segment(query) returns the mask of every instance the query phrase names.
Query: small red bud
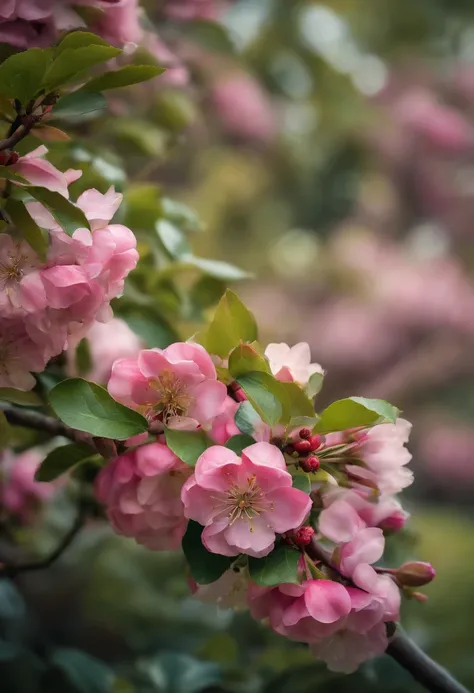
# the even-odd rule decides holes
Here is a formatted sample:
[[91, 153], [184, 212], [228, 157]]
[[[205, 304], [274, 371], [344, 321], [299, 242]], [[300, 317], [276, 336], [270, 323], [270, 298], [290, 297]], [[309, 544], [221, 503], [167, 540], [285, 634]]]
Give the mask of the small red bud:
[[411, 587], [421, 587], [431, 582], [435, 578], [436, 572], [430, 563], [414, 561], [405, 563], [393, 572], [398, 582], [404, 586]]
[[300, 453], [307, 453], [311, 451], [311, 443], [307, 440], [301, 440], [299, 441], [295, 441], [291, 444], [295, 450]]
[[309, 526], [304, 526], [295, 531], [293, 538], [293, 541], [295, 545], [301, 548], [305, 547], [309, 545], [315, 533], [314, 529]]
[[0, 165], [5, 165], [9, 160], [10, 154], [7, 153], [3, 151], [0, 151]]
[[299, 431], [299, 435], [301, 439], [309, 439], [311, 436], [311, 430], [308, 428], [303, 428]]
[[316, 434], [313, 434], [309, 439], [309, 441], [311, 445], [311, 450], [314, 451], [318, 449], [321, 445], [322, 440], [320, 435]]
[[8, 158], [7, 165], [13, 165], [17, 163], [19, 159], [20, 158], [18, 153], [14, 151], [12, 152], [11, 152]]
[[318, 471], [320, 467], [320, 462], [317, 456], [311, 455], [306, 458], [300, 462], [300, 465], [303, 470], [308, 473], [313, 473]]
[[408, 516], [408, 514], [402, 510], [398, 510], [391, 515], [386, 518], [378, 525], [381, 530], [388, 532], [392, 532], [401, 530], [405, 526]]

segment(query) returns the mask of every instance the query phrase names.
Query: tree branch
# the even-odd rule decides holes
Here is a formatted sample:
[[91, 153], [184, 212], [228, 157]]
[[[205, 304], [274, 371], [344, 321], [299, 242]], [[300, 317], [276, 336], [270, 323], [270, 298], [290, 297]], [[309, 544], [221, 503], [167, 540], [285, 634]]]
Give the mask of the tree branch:
[[45, 569], [51, 566], [55, 561], [59, 559], [72, 543], [84, 525], [86, 514], [85, 506], [80, 503], [78, 514], [74, 523], [69, 531], [63, 538], [57, 547], [45, 558], [40, 560], [17, 564], [6, 564], [0, 567], [0, 577], [13, 578], [22, 573]]
[[13, 149], [23, 138], [27, 136], [30, 131], [42, 118], [42, 114], [38, 114], [34, 115], [32, 114], [23, 116], [21, 125], [15, 130], [15, 132], [8, 137], [0, 141], [0, 151], [8, 149]]
[[467, 689], [449, 674], [449, 672], [435, 662], [425, 653], [397, 626], [395, 633], [387, 650], [387, 654], [392, 657], [395, 661], [413, 676], [412, 677], [432, 693], [470, 693]]

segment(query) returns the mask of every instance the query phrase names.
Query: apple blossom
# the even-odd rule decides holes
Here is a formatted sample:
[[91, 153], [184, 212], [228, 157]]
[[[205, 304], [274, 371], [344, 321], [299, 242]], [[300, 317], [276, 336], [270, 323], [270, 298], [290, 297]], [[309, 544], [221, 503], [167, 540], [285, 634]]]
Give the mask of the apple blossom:
[[283, 455], [276, 447], [268, 443], [259, 442], [245, 448], [240, 458], [232, 450], [219, 446], [211, 446], [198, 458], [194, 474], [184, 485], [182, 495], [186, 516], [205, 526], [201, 539], [210, 552], [231, 556], [246, 552], [249, 556], [261, 557], [267, 555], [274, 546], [276, 532], [280, 534], [300, 526], [309, 512], [312, 503], [308, 495], [292, 486], [292, 478], [287, 470]]
[[0, 484], [0, 506], [25, 523], [33, 520], [36, 512], [42, 502], [49, 500], [55, 494], [56, 488], [53, 483], [37, 482], [34, 477], [37, 469], [43, 457], [42, 453], [36, 449], [30, 449], [17, 455], [8, 450], [0, 452], [0, 469], [1, 473]]
[[278, 380], [285, 381], [294, 381], [302, 385], [307, 384], [311, 376], [316, 373], [323, 373], [321, 366], [315, 363], [310, 363], [311, 359], [309, 344], [301, 342], [291, 347], [284, 343], [272, 343], [267, 346], [265, 350], [265, 354], [269, 361], [271, 370], [273, 374]]

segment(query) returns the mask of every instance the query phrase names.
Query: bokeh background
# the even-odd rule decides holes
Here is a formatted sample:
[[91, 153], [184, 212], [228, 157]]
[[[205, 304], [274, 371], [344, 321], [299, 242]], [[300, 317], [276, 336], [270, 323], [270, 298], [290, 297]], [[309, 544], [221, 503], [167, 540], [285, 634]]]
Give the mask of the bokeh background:
[[[407, 530], [388, 545], [393, 563], [414, 556], [433, 563], [438, 577], [426, 590], [429, 602], [406, 604], [403, 624], [419, 643], [469, 687], [474, 687], [472, 596], [474, 561], [474, 358], [474, 7], [471, 0], [241, 0], [223, 7], [222, 32], [210, 31], [195, 44], [163, 21], [159, 33], [167, 74], [153, 85], [136, 86], [130, 96], [111, 97], [113, 115], [75, 124], [78, 140], [74, 149], [52, 146], [57, 163], [88, 164], [87, 173], [75, 188], [125, 186], [124, 168], [128, 172], [126, 220], [138, 235], [143, 258], [116, 310], [147, 341], [164, 346], [178, 334], [187, 337], [230, 277], [218, 267], [192, 285], [191, 299], [175, 286], [190, 287], [192, 280], [167, 234], [164, 243], [173, 246], [175, 263], [156, 271], [154, 254], [147, 242], [147, 217], [155, 214], [153, 190], [194, 208], [201, 222], [186, 216], [194, 250], [201, 256], [234, 263], [253, 275], [236, 289], [256, 314], [264, 341], [310, 342], [313, 356], [328, 371], [317, 406], [350, 394], [388, 399], [414, 424], [411, 445], [416, 481], [404, 496], [412, 517]], [[387, 656], [347, 678], [329, 674], [300, 647], [274, 636], [243, 613], [236, 614], [191, 600], [180, 555], [154, 554], [114, 535], [98, 514], [59, 563], [47, 571], [0, 583], [1, 639], [23, 643], [14, 657], [0, 654], [0, 691], [19, 693], [48, 693], [217, 693], [221, 691], [259, 693], [335, 693], [421, 690]], [[73, 507], [61, 492], [32, 526], [14, 528], [23, 548], [48, 551], [73, 518]], [[144, 2], [151, 20], [162, 20], [155, 0]], [[41, 661], [46, 651], [53, 665], [45, 686]], [[237, 50], [221, 50], [229, 35]]]

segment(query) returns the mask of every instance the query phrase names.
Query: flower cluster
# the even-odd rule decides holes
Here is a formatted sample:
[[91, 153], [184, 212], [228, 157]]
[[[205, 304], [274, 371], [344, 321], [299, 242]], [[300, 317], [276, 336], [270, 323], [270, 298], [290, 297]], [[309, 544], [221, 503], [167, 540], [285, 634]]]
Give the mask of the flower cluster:
[[[24, 390], [31, 389], [36, 382], [30, 372], [41, 372], [50, 358], [62, 352], [72, 339], [76, 339], [86, 331], [94, 320], [106, 320], [111, 317], [110, 300], [122, 293], [125, 277], [137, 264], [136, 240], [132, 232], [123, 225], [109, 223], [121, 203], [122, 196], [111, 189], [104, 195], [95, 190], [86, 190], [77, 201], [77, 207], [84, 212], [91, 229], [78, 228], [70, 238], [49, 212], [38, 202], [27, 203], [28, 211], [41, 228], [49, 232], [50, 243], [45, 258], [40, 258], [27, 242], [6, 234], [0, 234], [0, 387], [12, 387]], [[68, 184], [77, 178], [80, 172], [70, 171], [63, 174], [40, 157], [47, 151], [41, 147], [9, 167], [30, 182], [68, 197]]]
[[46, 47], [54, 43], [61, 32], [87, 27], [81, 8], [91, 7], [95, 11], [91, 13], [92, 21], [88, 28], [102, 36], [112, 43], [119, 46], [140, 41], [142, 32], [139, 22], [139, 9], [137, 0], [8, 0], [0, 5], [0, 42], [5, 42], [21, 48], [28, 48], [34, 46]]
[[[186, 552], [187, 535], [198, 527], [201, 554], [227, 557], [229, 568], [203, 585], [190, 580], [195, 597], [228, 608], [247, 607], [254, 618], [266, 621], [274, 631], [290, 639], [309, 644], [311, 651], [334, 671], [352, 672], [364, 661], [385, 651], [389, 643], [390, 624], [398, 618], [402, 594], [419, 600], [425, 598], [413, 589], [428, 583], [435, 575], [429, 563], [408, 563], [395, 570], [375, 565], [384, 553], [385, 533], [402, 529], [408, 517], [395, 495], [412, 482], [412, 475], [406, 466], [412, 457], [405, 447], [411, 427], [403, 418], [392, 422], [375, 419], [372, 425], [318, 434], [317, 427], [267, 425], [252, 407], [241, 387], [225, 374], [231, 360], [212, 358], [203, 346], [190, 342], [173, 344], [165, 349], [141, 350], [135, 357], [117, 360], [107, 387], [114, 398], [146, 416], [153, 439], [133, 449], [106, 464], [96, 479], [96, 491], [115, 531], [153, 549], [178, 549], [181, 540], [192, 571], [197, 550], [194, 546], [192, 559]], [[288, 392], [305, 392], [314, 374], [324, 375], [319, 364], [311, 364], [309, 345], [270, 344], [262, 360], [277, 383], [290, 385]], [[253, 437], [246, 435], [246, 444], [237, 449], [232, 443], [240, 439], [241, 408], [252, 409]], [[293, 562], [293, 574], [267, 579], [272, 564], [265, 561], [283, 551], [285, 566]], [[207, 447], [190, 467], [189, 446], [195, 440], [207, 440]], [[258, 574], [258, 565], [267, 565], [264, 581]], [[184, 449], [175, 443], [187, 436]], [[295, 483], [303, 476], [306, 486]], [[213, 361], [220, 363], [218, 375]]]

